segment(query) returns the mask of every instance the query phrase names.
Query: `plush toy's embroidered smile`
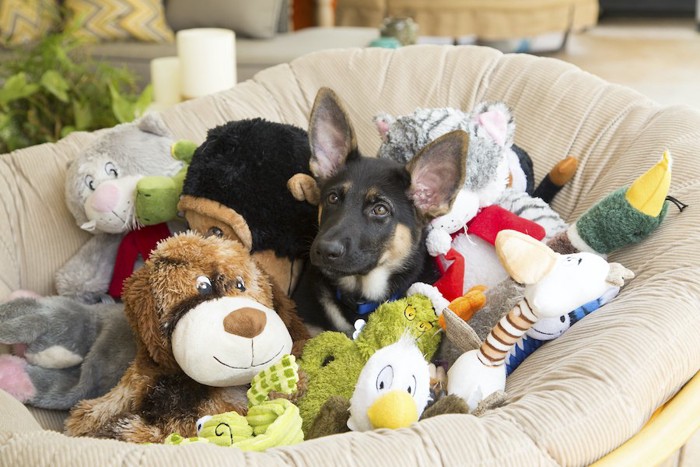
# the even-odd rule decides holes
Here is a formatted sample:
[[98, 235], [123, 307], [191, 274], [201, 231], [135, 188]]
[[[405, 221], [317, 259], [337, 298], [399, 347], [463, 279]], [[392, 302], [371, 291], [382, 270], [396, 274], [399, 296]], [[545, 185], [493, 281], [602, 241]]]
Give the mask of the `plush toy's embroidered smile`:
[[[248, 367], [262, 367], [276, 359], [276, 357], [280, 355], [284, 350], [284, 346], [280, 347], [279, 351], [275, 353], [272, 357], [260, 363], [255, 363], [255, 357], [254, 344], [255, 343], [251, 342], [251, 346], [252, 350], [251, 355], [251, 361]], [[215, 356], [213, 358], [218, 362], [223, 365], [233, 369], [244, 369], [247, 367], [239, 367], [231, 365], [225, 363]]]

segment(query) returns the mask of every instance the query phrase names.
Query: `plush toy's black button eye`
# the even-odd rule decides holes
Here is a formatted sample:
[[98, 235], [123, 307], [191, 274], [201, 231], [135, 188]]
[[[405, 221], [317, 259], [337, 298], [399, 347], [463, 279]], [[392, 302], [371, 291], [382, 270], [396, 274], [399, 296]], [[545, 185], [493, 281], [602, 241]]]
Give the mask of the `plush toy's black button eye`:
[[105, 170], [106, 174], [111, 176], [114, 178], [118, 178], [119, 175], [115, 165], [111, 162], [108, 162], [105, 166]]
[[383, 391], [392, 388], [394, 373], [392, 365], [387, 365], [380, 371], [377, 377], [376, 383], [376, 387], [377, 391]]
[[245, 283], [244, 282], [242, 278], [238, 277], [237, 276], [235, 283], [235, 288], [242, 292], [246, 291]]
[[197, 434], [199, 435], [205, 423], [213, 418], [213, 417], [209, 415], [206, 415], [197, 420], [196, 424], [197, 428]]
[[218, 227], [212, 227], [207, 231], [206, 236], [215, 236], [220, 238], [223, 237], [223, 231]]
[[415, 397], [415, 393], [417, 385], [417, 381], [415, 375], [412, 375], [412, 381], [407, 388], [407, 390], [408, 394]]
[[199, 276], [196, 280], [196, 286], [197, 290], [200, 295], [206, 295], [211, 294], [213, 290], [212, 287], [211, 282], [209, 278], [205, 276]]

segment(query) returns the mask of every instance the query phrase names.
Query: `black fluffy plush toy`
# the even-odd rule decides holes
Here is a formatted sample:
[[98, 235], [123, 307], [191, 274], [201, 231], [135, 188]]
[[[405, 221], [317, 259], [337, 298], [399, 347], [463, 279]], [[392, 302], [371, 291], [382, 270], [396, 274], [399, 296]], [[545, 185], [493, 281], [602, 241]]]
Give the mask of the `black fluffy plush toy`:
[[289, 295], [294, 287], [316, 231], [316, 217], [317, 189], [309, 170], [310, 147], [306, 131], [294, 126], [256, 118], [233, 121], [209, 130], [206, 139], [195, 151], [185, 181], [179, 206], [191, 228], [204, 234], [215, 235], [236, 239], [245, 245], [277, 285]]

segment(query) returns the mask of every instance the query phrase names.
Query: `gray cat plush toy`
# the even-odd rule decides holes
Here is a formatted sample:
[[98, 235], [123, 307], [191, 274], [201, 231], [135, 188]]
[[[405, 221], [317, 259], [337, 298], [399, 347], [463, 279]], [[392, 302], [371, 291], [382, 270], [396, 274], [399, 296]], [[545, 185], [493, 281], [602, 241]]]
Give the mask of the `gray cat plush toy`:
[[[76, 157], [67, 170], [65, 189], [66, 202], [78, 225], [94, 234], [56, 274], [56, 287], [60, 296], [40, 297], [25, 293], [16, 293], [20, 298], [0, 304], [0, 343], [12, 345], [14, 355], [0, 355], [0, 387], [22, 402], [48, 409], [68, 409], [81, 399], [97, 397], [111, 389], [118, 381], [135, 354], [135, 343], [121, 305], [108, 295], [111, 283], [121, 289], [121, 280], [115, 279], [118, 251], [124, 249], [125, 240], [144, 221], [135, 210], [138, 196], [146, 195], [158, 203], [163, 203], [165, 198], [173, 198], [166, 202], [175, 207], [180, 193], [164, 189], [162, 183], [181, 172], [185, 164], [171, 153], [175, 142], [160, 116], [152, 113], [133, 123], [126, 123], [104, 131]], [[160, 224], [151, 227], [168, 236], [170, 229]], [[134, 268], [133, 261], [121, 273], [128, 275]], [[157, 180], [142, 190], [142, 182]]]
[[[140, 188], [145, 179], [151, 180], [155, 176], [175, 176], [183, 167], [184, 163], [174, 158], [172, 152], [175, 142], [158, 113], [149, 113], [135, 123], [119, 125], [101, 135], [96, 141], [81, 152], [68, 168], [66, 176], [65, 195], [67, 205], [79, 226], [93, 235], [65, 265], [56, 272], [55, 282], [59, 295], [74, 296], [87, 303], [103, 301], [111, 285], [114, 270], [118, 260], [118, 250], [125, 235], [145, 222], [137, 217], [136, 205]], [[133, 267], [132, 263], [129, 267], [129, 275]], [[177, 203], [177, 194], [172, 202]]]

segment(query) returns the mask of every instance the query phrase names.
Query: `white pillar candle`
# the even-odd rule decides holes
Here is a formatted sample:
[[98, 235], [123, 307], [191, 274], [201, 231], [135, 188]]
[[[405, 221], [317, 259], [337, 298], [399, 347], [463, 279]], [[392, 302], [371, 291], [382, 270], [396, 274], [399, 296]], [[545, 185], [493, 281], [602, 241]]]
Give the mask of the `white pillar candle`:
[[176, 37], [178, 55], [180, 60], [182, 83], [182, 97], [187, 98], [194, 98], [231, 88], [236, 82], [235, 34], [232, 30], [215, 28], [197, 28], [178, 31]]
[[335, 23], [334, 1], [330, 0], [316, 0], [317, 14], [317, 22], [318, 26], [323, 27], [333, 27]]
[[176, 104], [181, 101], [181, 82], [180, 61], [178, 57], [160, 57], [152, 60], [150, 64], [151, 78], [151, 82], [153, 86], [153, 97], [154, 103], [163, 106], [167, 106]]

